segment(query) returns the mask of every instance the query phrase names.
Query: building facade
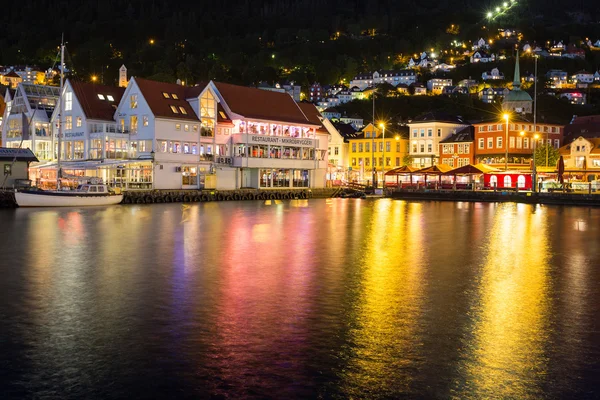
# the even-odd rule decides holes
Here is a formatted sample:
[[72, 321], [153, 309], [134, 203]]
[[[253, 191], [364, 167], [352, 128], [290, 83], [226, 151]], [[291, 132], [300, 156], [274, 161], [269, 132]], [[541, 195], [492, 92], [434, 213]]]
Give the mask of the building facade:
[[434, 78], [427, 81], [427, 90], [433, 94], [442, 94], [444, 87], [447, 87], [452, 86], [452, 79], [440, 78]]
[[440, 160], [439, 143], [443, 140], [469, 126], [470, 125], [461, 118], [439, 113], [432, 112], [421, 115], [409, 123], [409, 139], [410, 141], [409, 154], [412, 160], [412, 165], [416, 167], [425, 167], [439, 164]]
[[474, 140], [473, 127], [469, 126], [457, 132], [450, 135], [439, 142], [439, 152], [440, 156], [439, 163], [447, 165], [454, 168], [461, 167], [465, 165], [474, 164], [474, 156], [475, 152], [474, 145]]
[[[521, 120], [517, 121], [509, 121], [507, 134], [506, 127], [506, 121], [496, 120], [488, 122], [473, 124], [475, 139], [475, 163], [482, 163], [501, 168], [506, 166], [510, 169], [527, 169], [531, 167], [531, 160], [535, 147], [547, 143], [558, 149], [562, 142], [564, 126], [556, 124], [538, 124], [535, 128], [533, 123]], [[508, 150], [508, 159], [505, 158]]]
[[396, 86], [399, 84], [404, 84], [409, 85], [416, 82], [416, 74], [414, 70], [406, 69], [408, 70], [400, 70], [396, 71], [392, 70], [387, 70], [375, 71], [372, 73], [362, 73], [354, 77], [350, 82], [351, 87], [355, 86], [362, 90], [366, 89], [368, 87], [375, 86], [379, 84], [386, 83]]
[[382, 129], [375, 127], [371, 124], [367, 124], [361, 133], [348, 140], [349, 144], [349, 158], [350, 180], [370, 184], [372, 183], [374, 173], [378, 182], [382, 182], [385, 172], [403, 165], [404, 158], [408, 153], [408, 140], [403, 136], [397, 133], [391, 132], [386, 130], [384, 139], [384, 133]]
[[600, 138], [585, 138], [580, 136], [568, 144], [560, 148], [559, 151], [564, 160], [565, 166], [565, 171], [570, 173], [581, 174], [584, 181], [588, 181], [597, 180], [600, 175]]
[[2, 130], [2, 142], [4, 147], [13, 148], [30, 148], [41, 163], [55, 159], [54, 150], [54, 141], [52, 136], [51, 117], [59, 100], [60, 88], [26, 83], [20, 83], [12, 96], [8, 91], [5, 97], [6, 105], [3, 117]]

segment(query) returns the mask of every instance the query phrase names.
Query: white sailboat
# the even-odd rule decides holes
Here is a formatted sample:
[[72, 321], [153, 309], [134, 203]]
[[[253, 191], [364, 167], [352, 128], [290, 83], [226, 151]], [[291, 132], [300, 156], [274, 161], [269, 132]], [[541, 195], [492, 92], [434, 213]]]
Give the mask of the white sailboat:
[[58, 148], [57, 163], [57, 190], [47, 191], [43, 190], [27, 191], [19, 191], [15, 192], [15, 198], [16, 202], [19, 207], [58, 207], [81, 206], [99, 206], [119, 204], [123, 199], [123, 195], [110, 192], [106, 185], [90, 184], [79, 185], [77, 189], [65, 191], [61, 190], [61, 148], [62, 130], [63, 126], [61, 117], [64, 101], [63, 97], [64, 75], [64, 40], [61, 44], [61, 65], [60, 69], [61, 73], [60, 87]]

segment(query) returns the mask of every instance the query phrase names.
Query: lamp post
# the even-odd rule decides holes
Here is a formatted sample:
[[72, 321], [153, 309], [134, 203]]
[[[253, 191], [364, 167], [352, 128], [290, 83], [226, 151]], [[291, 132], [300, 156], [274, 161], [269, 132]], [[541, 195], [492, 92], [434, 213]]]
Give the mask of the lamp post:
[[505, 150], [506, 148], [505, 155], [505, 171], [509, 170], [508, 169], [508, 132], [509, 118], [509, 114], [507, 113], [506, 112], [503, 116], [506, 122], [505, 137]]
[[532, 181], [533, 179], [532, 186], [532, 191], [535, 192], [537, 191], [537, 183], [536, 162], [536, 149], [537, 141], [539, 137], [539, 134], [535, 133], [534, 135], [533, 156]]
[[385, 188], [385, 168], [386, 164], [385, 159], [385, 124], [380, 122], [379, 126], [383, 129], [382, 140], [382, 187]]
[[376, 177], [375, 158], [374, 154], [375, 146], [375, 140], [374, 142], [376, 132], [375, 123], [375, 93], [374, 90], [372, 94], [373, 100], [373, 112], [372, 127], [373, 129], [371, 133], [372, 143], [371, 147], [372, 155], [371, 159], [372, 177], [372, 181], [373, 189], [375, 186], [375, 175]]

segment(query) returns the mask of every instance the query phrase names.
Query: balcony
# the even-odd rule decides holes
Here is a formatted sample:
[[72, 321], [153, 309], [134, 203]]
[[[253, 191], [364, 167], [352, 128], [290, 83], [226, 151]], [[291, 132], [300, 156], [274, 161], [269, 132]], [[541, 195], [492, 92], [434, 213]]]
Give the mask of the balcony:
[[134, 134], [138, 132], [131, 132], [129, 125], [121, 125], [109, 123], [105, 123], [103, 124], [89, 124], [89, 134], [100, 133], [110, 133], [125, 134]]

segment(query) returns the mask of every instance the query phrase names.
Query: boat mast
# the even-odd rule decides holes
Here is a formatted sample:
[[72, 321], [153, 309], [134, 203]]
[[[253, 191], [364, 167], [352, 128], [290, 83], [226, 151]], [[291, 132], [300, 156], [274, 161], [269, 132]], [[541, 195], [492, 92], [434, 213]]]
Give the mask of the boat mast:
[[61, 178], [61, 169], [60, 165], [61, 159], [62, 134], [63, 128], [62, 114], [63, 110], [64, 98], [63, 94], [64, 76], [64, 33], [61, 39], [61, 52], [60, 77], [59, 106], [59, 123], [58, 140], [57, 163], [57, 190], [60, 190]]

